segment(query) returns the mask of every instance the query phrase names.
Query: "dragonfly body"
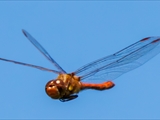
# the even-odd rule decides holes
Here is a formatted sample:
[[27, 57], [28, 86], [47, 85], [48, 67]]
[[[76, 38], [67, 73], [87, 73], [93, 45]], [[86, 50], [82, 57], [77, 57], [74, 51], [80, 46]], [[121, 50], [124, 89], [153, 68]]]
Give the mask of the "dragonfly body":
[[[47, 68], [39, 66], [21, 62], [16, 61], [3, 58], [0, 58], [0, 60], [30, 67], [39, 69], [45, 71], [51, 72], [59, 75], [58, 76], [57, 78], [50, 81], [46, 84], [45, 89], [47, 95], [54, 99], [58, 99], [63, 102], [67, 101], [72, 100], [78, 97], [78, 93], [83, 90], [90, 89], [100, 90], [104, 90], [112, 88], [115, 84], [111, 81], [115, 79], [121, 75], [138, 67], [142, 65], [160, 52], [160, 37], [147, 37], [113, 54], [92, 62], [88, 64], [83, 66], [74, 72], [69, 74], [64, 70], [62, 68], [36, 40], [36, 39], [31, 36], [27, 31], [23, 30], [22, 31], [23, 33], [34, 46], [59, 70], [54, 70]], [[85, 80], [87, 81], [87, 83], [82, 81]], [[95, 81], [99, 83], [94, 83]]]
[[98, 84], [84, 83], [80, 81], [80, 77], [79, 77], [75, 75], [73, 74], [75, 73], [70, 73], [72, 74], [59, 74], [59, 77], [58, 75], [57, 79], [49, 81], [46, 85], [45, 90], [48, 96], [49, 96], [54, 99], [60, 99], [62, 101], [67, 101], [78, 97], [78, 95], [77, 94], [82, 90], [88, 89], [103, 90], [109, 89], [113, 87], [114, 85], [115, 84], [111, 81], [106, 82]]

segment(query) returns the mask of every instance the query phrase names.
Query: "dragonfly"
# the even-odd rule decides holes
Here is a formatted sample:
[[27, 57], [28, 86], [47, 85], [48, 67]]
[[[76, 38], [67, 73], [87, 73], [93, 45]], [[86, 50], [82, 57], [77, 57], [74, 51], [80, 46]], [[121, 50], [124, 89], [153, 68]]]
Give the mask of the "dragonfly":
[[3, 58], [0, 58], [0, 60], [30, 67], [39, 69], [45, 71], [51, 72], [58, 75], [57, 79], [53, 79], [48, 82], [47, 83], [45, 87], [46, 94], [53, 99], [56, 99], [61, 101], [64, 102], [72, 100], [78, 97], [78, 93], [81, 91], [88, 89], [99, 90], [99, 91], [106, 90], [113, 88], [115, 85], [113, 81], [113, 80], [117, 78], [123, 74], [132, 70], [142, 65], [155, 56], [160, 52], [160, 37], [148, 37], [144, 38], [133, 44], [113, 54], [94, 61], [81, 67], [75, 71], [71, 73], [67, 73], [50, 55], [35, 38], [30, 35], [26, 30], [22, 30], [23, 33], [30, 42], [57, 68], [57, 70], [55, 70], [39, 66], [7, 59]]

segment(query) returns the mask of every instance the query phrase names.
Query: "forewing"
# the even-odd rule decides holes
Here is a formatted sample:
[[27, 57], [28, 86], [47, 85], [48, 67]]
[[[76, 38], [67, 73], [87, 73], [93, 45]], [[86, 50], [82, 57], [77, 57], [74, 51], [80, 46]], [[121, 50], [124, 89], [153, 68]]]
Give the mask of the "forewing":
[[10, 60], [2, 58], [0, 58], [0, 60], [13, 63], [17, 64], [31, 67], [35, 68], [46, 71], [51, 72], [58, 74], [59, 74], [59, 72], [55, 70], [53, 70], [39, 66], [26, 63], [18, 62], [19, 61]]
[[96, 61], [90, 63], [82, 67], [76, 71], [75, 72], [76, 75], [81, 77], [81, 80], [88, 80], [92, 82], [103, 82], [109, 80], [113, 80], [120, 76], [121, 75], [136, 68], [140, 66], [156, 55], [160, 52], [160, 37], [147, 37], [123, 49], [116, 53], [103, 58]]
[[23, 30], [22, 31], [24, 34], [28, 39], [40, 52], [51, 62], [55, 65], [57, 69], [61, 71], [62, 73], [66, 73], [60, 66], [59, 64], [58, 66], [58, 64], [49, 54], [40, 44], [39, 42], [38, 44], [38, 41], [30, 35], [27, 31]]

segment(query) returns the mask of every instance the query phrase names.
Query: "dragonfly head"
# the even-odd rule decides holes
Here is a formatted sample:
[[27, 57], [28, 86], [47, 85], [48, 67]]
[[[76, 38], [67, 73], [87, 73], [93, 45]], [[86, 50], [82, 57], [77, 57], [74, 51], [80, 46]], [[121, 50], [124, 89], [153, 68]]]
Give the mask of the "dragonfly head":
[[65, 90], [65, 86], [63, 81], [59, 79], [55, 79], [57, 80], [52, 80], [47, 83], [45, 87], [45, 92], [46, 90], [47, 95], [54, 99], [58, 99], [62, 97]]

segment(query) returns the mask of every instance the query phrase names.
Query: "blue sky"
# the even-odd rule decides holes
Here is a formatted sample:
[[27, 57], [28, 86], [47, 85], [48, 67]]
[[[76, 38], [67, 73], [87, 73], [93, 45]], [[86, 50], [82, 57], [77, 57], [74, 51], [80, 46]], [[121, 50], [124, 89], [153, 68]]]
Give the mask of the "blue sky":
[[[145, 37], [152, 36], [160, 36], [160, 2], [149, 2], [145, 1], [137, 2], [119, 2], [115, 1], [111, 2], [84, 1], [74, 2], [73, 1], [67, 2], [62, 1], [58, 2], [54, 1], [42, 2], [20, 2], [0, 2], [0, 49], [1, 53], [0, 57], [38, 65], [55, 69], [53, 65], [48, 61], [40, 53], [24, 36], [21, 31], [22, 29], [26, 30], [37, 39], [57, 62], [68, 72], [72, 72], [85, 64], [118, 51], [139, 40]], [[47, 96], [44, 89], [45, 85], [48, 81], [57, 77], [57, 75], [51, 73], [38, 70], [33, 68], [22, 66], [0, 61], [0, 96], [0, 118], [23, 118], [30, 119], [32, 118], [73, 119], [77, 118], [82, 119], [86, 119], [90, 118], [94, 119], [117, 118], [160, 118], [159, 110], [160, 112], [160, 86], [160, 77], [159, 73], [160, 69], [160, 55], [158, 55], [139, 68], [125, 74], [114, 81], [116, 85], [113, 89], [104, 91], [87, 90], [80, 93], [78, 99], [68, 102], [63, 103], [57, 100], [53, 100]]]

